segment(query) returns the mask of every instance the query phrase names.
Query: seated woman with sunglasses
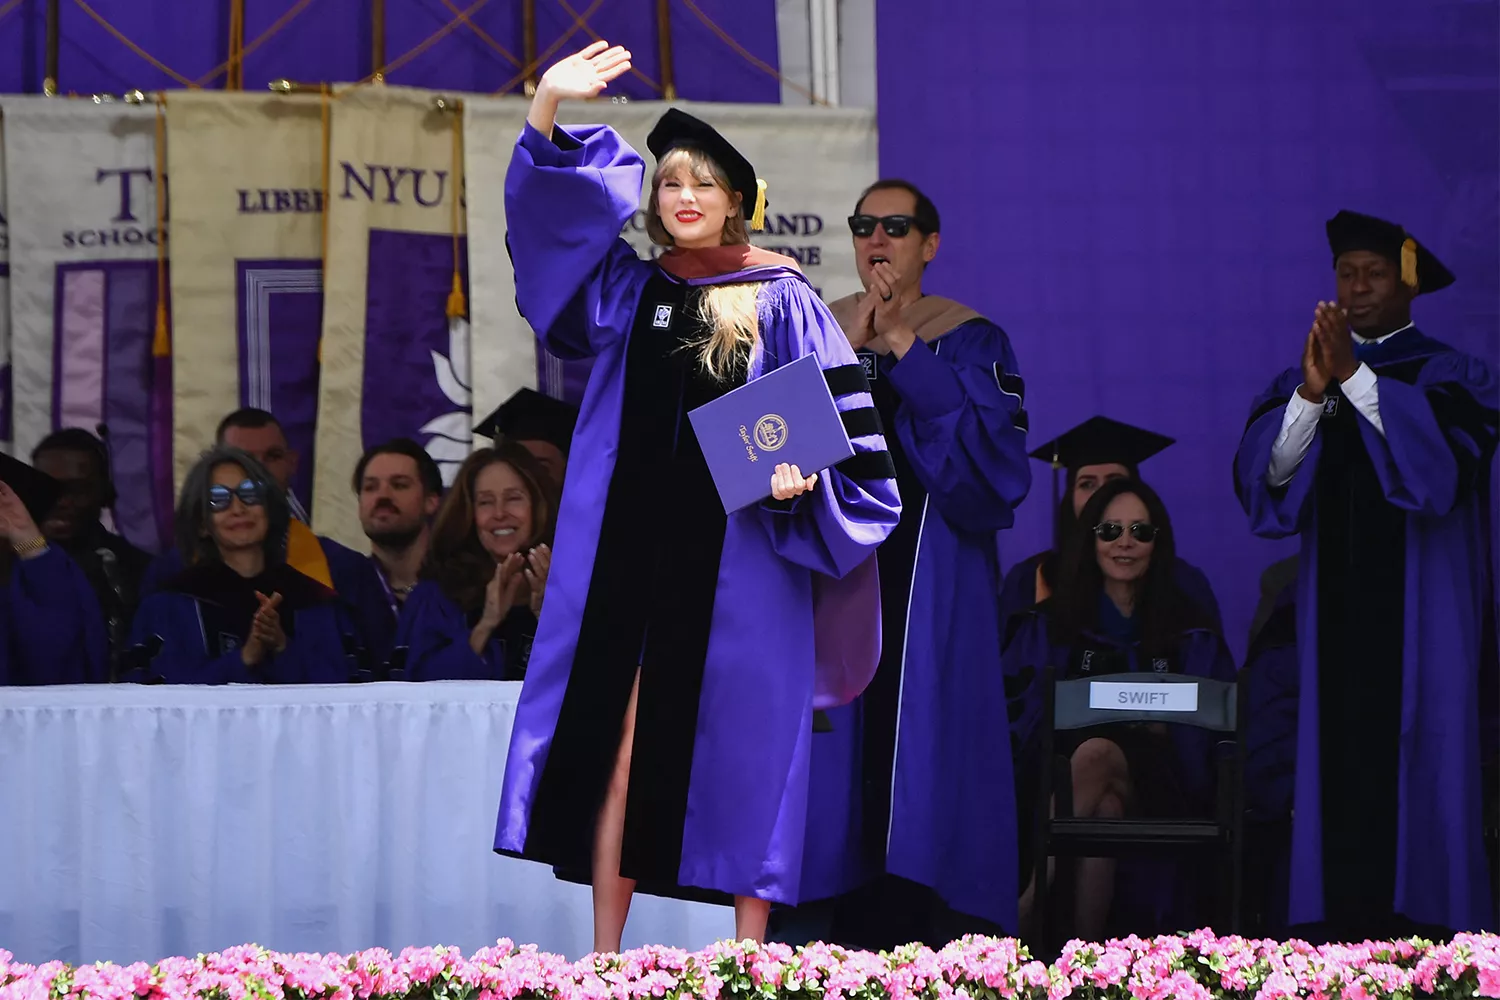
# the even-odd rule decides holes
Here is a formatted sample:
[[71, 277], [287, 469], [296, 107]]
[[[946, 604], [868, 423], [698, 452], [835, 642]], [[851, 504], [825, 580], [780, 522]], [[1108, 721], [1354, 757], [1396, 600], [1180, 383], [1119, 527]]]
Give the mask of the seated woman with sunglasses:
[[[1101, 486], [1089, 500], [1065, 543], [1059, 582], [1051, 597], [1010, 621], [1003, 653], [1013, 738], [1018, 745], [1018, 814], [1028, 818], [1035, 808], [1037, 744], [1042, 702], [1042, 673], [1050, 665], [1069, 678], [1136, 672], [1179, 673], [1222, 680], [1235, 679], [1235, 663], [1209, 615], [1181, 589], [1175, 569], [1175, 543], [1166, 509], [1155, 491], [1137, 479], [1118, 479]], [[1133, 815], [1162, 818], [1210, 813], [1214, 734], [1190, 727], [1124, 723], [1057, 734], [1056, 752], [1071, 759], [1073, 817], [1111, 818]], [[1075, 934], [1089, 940], [1105, 934], [1114, 899], [1129, 900], [1131, 932], [1152, 933], [1170, 921], [1188, 919], [1177, 899], [1171, 871], [1162, 872], [1144, 862], [1119, 865], [1121, 877], [1133, 890], [1116, 892], [1116, 861], [1089, 857], [1076, 863]], [[1035, 886], [1022, 894], [1021, 906], [1024, 922]], [[1029, 823], [1021, 823], [1022, 839], [1027, 841]]]
[[473, 453], [463, 464], [437, 515], [421, 580], [404, 605], [397, 631], [397, 648], [406, 650], [407, 679], [415, 681], [466, 679], [521, 680], [525, 675], [549, 570], [556, 503], [554, 487], [537, 459], [520, 443], [509, 442]]
[[287, 498], [262, 465], [243, 451], [220, 446], [205, 454], [187, 475], [178, 502], [175, 519], [177, 549], [186, 555], [187, 566], [141, 604], [131, 630], [131, 656], [140, 675], [131, 679], [178, 684], [267, 683], [339, 683], [350, 679], [354, 628], [333, 591], [287, 565], [285, 547], [290, 511]]

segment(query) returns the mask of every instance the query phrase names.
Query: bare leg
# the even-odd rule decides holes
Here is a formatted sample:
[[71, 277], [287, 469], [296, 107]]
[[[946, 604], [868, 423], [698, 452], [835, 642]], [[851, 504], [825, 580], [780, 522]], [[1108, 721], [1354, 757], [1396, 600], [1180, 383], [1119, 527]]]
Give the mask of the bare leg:
[[639, 670], [636, 677], [624, 716], [619, 747], [604, 802], [597, 817], [593, 849], [592, 882], [594, 917], [594, 951], [600, 953], [618, 953], [635, 886], [634, 880], [623, 878], [619, 874], [639, 683]]
[[734, 900], [736, 931], [735, 940], [752, 940], [758, 943], [764, 943], [767, 925], [771, 909], [771, 902], [754, 897], [736, 896]]
[[[1035, 895], [1037, 890], [1035, 877], [1033, 873], [1018, 901], [1018, 931], [1021, 937], [1028, 940], [1035, 940], [1037, 928], [1033, 927]], [[1056, 863], [1054, 858], [1048, 857], [1046, 870], [1047, 888], [1050, 890], [1055, 874]], [[1056, 811], [1055, 797], [1049, 800], [1049, 818], [1055, 818]]]
[[[1082, 743], [1071, 758], [1075, 817], [1084, 818], [1118, 818], [1123, 816], [1132, 791], [1127, 762], [1119, 746], [1108, 740], [1095, 738]], [[1099, 940], [1104, 932], [1113, 897], [1116, 863], [1113, 858], [1084, 858], [1079, 860], [1075, 914], [1076, 918], [1075, 935], [1086, 940]]]

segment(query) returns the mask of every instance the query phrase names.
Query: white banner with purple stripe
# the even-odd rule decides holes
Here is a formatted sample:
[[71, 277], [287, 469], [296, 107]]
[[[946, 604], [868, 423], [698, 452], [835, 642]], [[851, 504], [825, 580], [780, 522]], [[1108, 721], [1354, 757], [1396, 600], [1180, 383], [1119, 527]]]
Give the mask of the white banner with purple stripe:
[[11, 252], [11, 346], [14, 449], [24, 457], [49, 432], [62, 427], [107, 428], [119, 500], [114, 512], [117, 526], [131, 542], [156, 551], [170, 531], [172, 504], [170, 453], [171, 413], [170, 368], [152, 350], [160, 288], [157, 260], [159, 238], [155, 189], [157, 121], [155, 108], [22, 97], [2, 101]]
[[172, 349], [176, 422], [174, 450], [178, 481], [202, 450], [211, 445], [217, 424], [230, 410], [250, 405], [274, 413], [300, 459], [292, 490], [305, 505], [312, 502], [319, 373], [318, 352], [322, 315], [322, 198], [323, 114], [318, 97], [200, 91], [171, 94], [168, 101], [170, 195], [176, 221], [172, 237], [177, 260], [171, 274], [174, 321]]
[[[676, 106], [711, 123], [745, 154], [768, 185], [767, 230], [752, 237], [756, 244], [796, 258], [811, 281], [829, 302], [859, 289], [850, 234], [845, 222], [862, 190], [877, 178], [877, 132], [873, 113], [866, 110], [672, 102]], [[506, 227], [502, 180], [527, 114], [527, 102], [515, 97], [465, 99], [465, 166], [468, 176], [488, 179], [466, 190], [472, 267], [487, 278], [473, 288], [471, 354], [476, 377], [473, 388], [474, 413], [487, 414], [521, 386], [530, 385], [558, 398], [580, 399], [590, 367], [587, 363], [562, 361], [543, 350], [514, 306], [513, 272], [504, 241]], [[565, 105], [558, 117], [562, 123], [601, 123], [611, 125], [647, 159], [647, 183], [654, 165], [644, 145], [648, 132], [669, 105], [661, 102], [599, 103]], [[621, 233], [643, 257], [655, 252], [646, 235], [642, 212]]]
[[469, 449], [471, 420], [468, 315], [448, 315], [456, 274], [461, 294], [467, 294], [467, 243], [462, 198], [461, 122], [452, 111], [436, 109], [433, 93], [398, 87], [358, 87], [340, 94], [333, 104], [328, 243], [313, 517], [316, 530], [354, 548], [367, 548], [349, 483], [363, 449], [395, 437], [413, 438], [431, 453], [449, 481]]
[[9, 238], [6, 205], [6, 174], [3, 146], [4, 119], [0, 115], [0, 452], [11, 453], [11, 426], [10, 303]]

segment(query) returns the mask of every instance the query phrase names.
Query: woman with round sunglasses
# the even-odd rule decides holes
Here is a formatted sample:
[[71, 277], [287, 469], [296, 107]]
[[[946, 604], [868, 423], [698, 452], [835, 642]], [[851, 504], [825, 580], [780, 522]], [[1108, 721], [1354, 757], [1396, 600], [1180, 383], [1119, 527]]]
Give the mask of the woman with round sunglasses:
[[202, 456], [185, 478], [175, 514], [176, 545], [188, 564], [141, 604], [131, 630], [132, 659], [138, 660], [139, 680], [180, 684], [273, 683], [340, 683], [350, 679], [355, 629], [333, 591], [286, 564], [286, 541], [290, 512], [287, 498], [262, 465], [244, 451], [220, 446]]
[[[517, 711], [502, 793], [495, 849], [580, 874], [593, 885], [595, 949], [617, 952], [633, 893], [734, 897], [737, 937], [763, 939], [771, 901], [798, 902], [813, 710], [852, 700], [873, 670], [879, 636], [869, 610], [879, 601], [874, 553], [900, 515], [893, 468], [854, 353], [796, 261], [750, 245], [749, 232], [765, 227], [766, 192], [751, 163], [711, 125], [673, 108], [657, 121], [645, 143], [657, 162], [654, 177], [620, 135], [606, 126], [558, 127], [560, 101], [593, 98], [630, 67], [630, 53], [601, 41], [552, 66], [541, 79], [504, 183], [518, 307], [553, 354], [595, 358], [571, 447], [547, 594]], [[766, 373], [809, 356], [818, 360], [852, 439], [853, 457], [833, 468], [803, 470], [761, 453], [765, 500], [726, 514], [688, 413]], [[663, 253], [647, 262], [619, 234], [640, 207], [647, 190], [646, 230]]]
[[[1179, 585], [1171, 521], [1157, 493], [1138, 479], [1116, 479], [1095, 490], [1065, 542], [1058, 585], [1049, 598], [1010, 621], [1003, 653], [1013, 741], [1016, 745], [1018, 813], [1029, 817], [1036, 797], [1036, 741], [1042, 704], [1041, 677], [1048, 666], [1058, 669], [1060, 679], [1138, 672], [1175, 673], [1221, 680], [1235, 680], [1235, 662], [1209, 616]], [[1055, 752], [1071, 759], [1073, 816], [1111, 818], [1127, 815], [1161, 818], [1211, 814], [1213, 734], [1193, 727], [1123, 724], [1058, 733]], [[1154, 863], [1085, 858], [1075, 866], [1074, 934], [1092, 940], [1123, 924], [1144, 934], [1190, 924], [1198, 916], [1190, 902], [1182, 900], [1171, 869], [1164, 871]], [[1021, 903], [1024, 924], [1035, 886], [1024, 890]], [[1029, 823], [1021, 822], [1022, 840], [1028, 840]]]
[[540, 462], [520, 443], [506, 442], [474, 453], [463, 463], [435, 519], [421, 581], [406, 601], [397, 630], [397, 649], [405, 648], [408, 680], [521, 680], [525, 676], [549, 571], [556, 504], [555, 489]]

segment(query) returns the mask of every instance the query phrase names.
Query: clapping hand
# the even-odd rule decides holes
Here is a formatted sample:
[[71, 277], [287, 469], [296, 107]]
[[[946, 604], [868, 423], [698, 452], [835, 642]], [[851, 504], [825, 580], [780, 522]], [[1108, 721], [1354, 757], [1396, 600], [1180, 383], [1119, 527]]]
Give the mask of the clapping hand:
[[0, 532], [13, 546], [21, 546], [34, 542], [41, 536], [34, 521], [22, 500], [9, 485], [0, 482]]
[[545, 588], [550, 569], [551, 551], [547, 545], [541, 544], [532, 549], [528, 557], [528, 566], [524, 572], [530, 594], [529, 603], [530, 609], [534, 615], [540, 616]]
[[1303, 385], [1298, 392], [1311, 402], [1321, 403], [1329, 383], [1347, 380], [1359, 367], [1354, 355], [1352, 337], [1347, 320], [1347, 312], [1334, 303], [1319, 302], [1315, 310], [1314, 320], [1304, 347], [1302, 361]]
[[796, 465], [780, 464], [773, 470], [772, 483], [772, 497], [779, 501], [789, 500], [813, 489], [818, 478], [816, 473], [804, 479]]
[[277, 610], [283, 596], [278, 592], [269, 597], [256, 593], [259, 607], [252, 620], [249, 639], [241, 651], [242, 661], [248, 666], [258, 666], [267, 655], [284, 651], [287, 641]]

